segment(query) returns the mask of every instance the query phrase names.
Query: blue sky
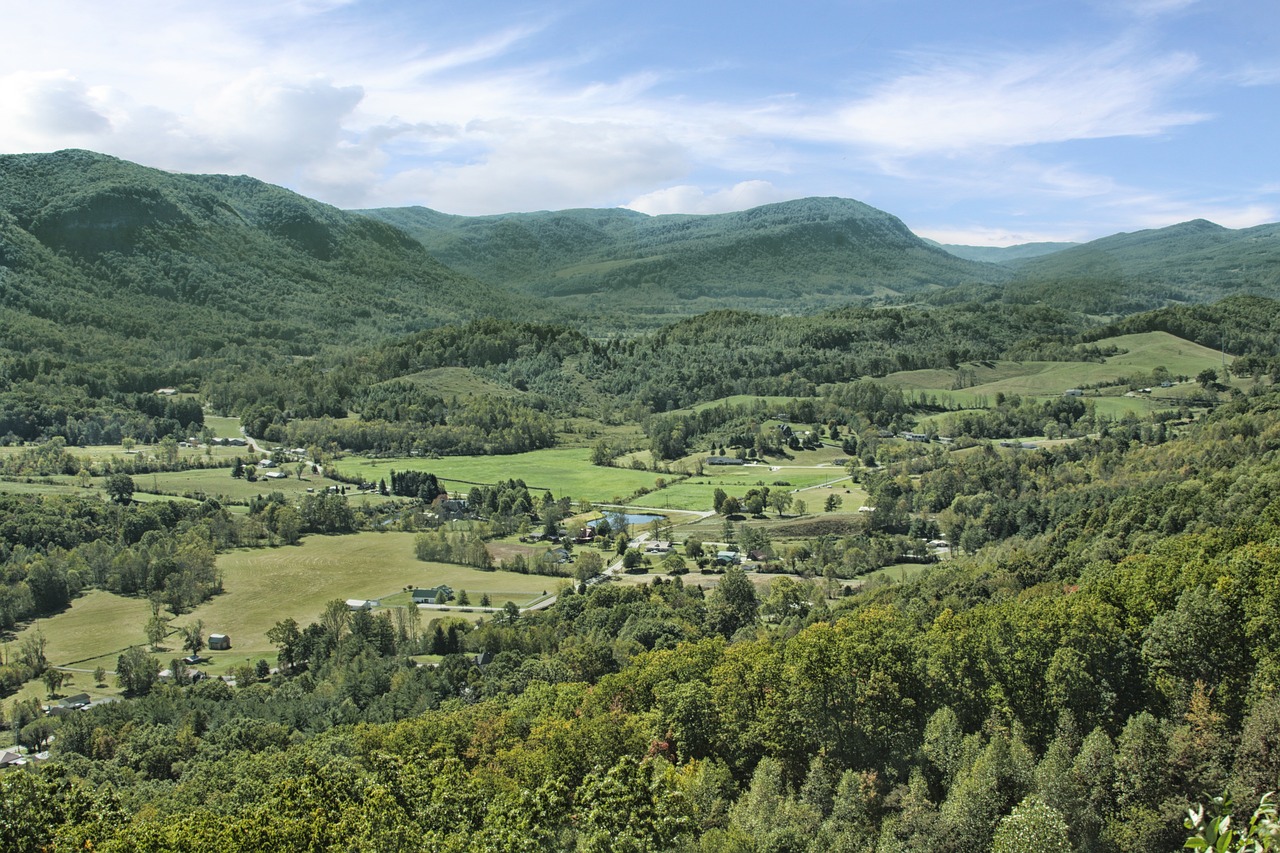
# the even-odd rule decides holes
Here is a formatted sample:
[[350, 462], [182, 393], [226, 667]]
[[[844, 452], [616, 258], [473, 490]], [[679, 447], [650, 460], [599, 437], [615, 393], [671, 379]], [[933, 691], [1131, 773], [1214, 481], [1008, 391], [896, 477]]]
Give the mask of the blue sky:
[[38, 4], [0, 1], [0, 152], [15, 153], [83, 147], [174, 171], [248, 174], [345, 208], [419, 204], [459, 215], [620, 205], [651, 213], [715, 213], [805, 196], [853, 197], [897, 215], [918, 233], [948, 242], [1000, 245], [1041, 240], [1082, 240], [1203, 217], [1233, 228], [1280, 220], [1280, 4], [1272, 0], [971, 0], [965, 3], [906, 0], [675, 2], [446, 3], [321, 0], [185, 2], [45, 0]]

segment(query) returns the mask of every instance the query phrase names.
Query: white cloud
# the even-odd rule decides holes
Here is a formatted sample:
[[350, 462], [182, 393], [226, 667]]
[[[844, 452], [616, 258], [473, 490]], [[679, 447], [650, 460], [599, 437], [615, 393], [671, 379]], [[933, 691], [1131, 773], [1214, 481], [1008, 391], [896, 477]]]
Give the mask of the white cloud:
[[1149, 19], [1163, 16], [1179, 12], [1196, 4], [1200, 0], [1107, 0], [1103, 3], [1096, 3], [1099, 7], [1109, 11], [1123, 13], [1141, 19]]
[[1137, 196], [1125, 200], [1127, 219], [1137, 228], [1160, 228], [1196, 219], [1205, 219], [1228, 228], [1239, 229], [1280, 221], [1280, 206], [1255, 202], [1243, 202], [1236, 204], [1225, 202], [1211, 202], [1205, 203], [1146, 196]]
[[593, 200], [669, 180], [689, 170], [683, 149], [654, 128], [614, 122], [577, 122], [551, 119], [533, 120], [494, 119], [471, 122], [463, 131], [464, 141], [475, 148], [478, 156], [465, 162], [434, 161], [429, 165], [395, 174], [372, 193], [372, 204], [403, 204], [405, 198], [418, 198], [422, 204], [452, 213], [475, 214], [505, 211], [584, 206]]
[[1095, 51], [1063, 50], [1037, 55], [976, 56], [923, 59], [923, 67], [882, 84], [870, 96], [835, 111], [830, 124], [808, 123], [815, 136], [868, 146], [892, 156], [966, 152], [975, 149], [1034, 145], [1072, 140], [1151, 135], [1203, 120], [1204, 114], [1166, 109], [1162, 105], [1198, 67], [1197, 59], [1185, 52], [1146, 58], [1125, 44]]
[[1030, 243], [1051, 242], [1076, 242], [1091, 239], [1079, 233], [1069, 233], [1061, 231], [1015, 230], [977, 226], [953, 226], [943, 225], [911, 229], [918, 235], [944, 244], [989, 247], [1005, 247]]
[[[1177, 101], [1209, 76], [1190, 52], [1157, 53], [1134, 40], [981, 53], [895, 54], [899, 71], [856, 89], [865, 68], [831, 69], [823, 88], [780, 93], [741, 74], [741, 85], [708, 96], [700, 87], [720, 57], [687, 72], [651, 44], [652, 57], [613, 68], [610, 38], [635, 55], [639, 37], [575, 30], [588, 16], [569, 11], [429, 13], [420, 4], [361, 4], [352, 0], [287, 0], [277, 3], [176, 0], [160, 9], [148, 0], [124, 0], [92, 7], [70, 0], [45, 0], [7, 10], [0, 53], [0, 151], [36, 151], [76, 145], [177, 171], [246, 173], [346, 207], [423, 203], [449, 212], [468, 213], [623, 204], [647, 212], [723, 212], [795, 197], [796, 193], [849, 194], [909, 216], [903, 196], [922, 198], [918, 211], [977, 205], [994, 198], [1020, 223], [1029, 209], [1087, 205], [1106, 214], [1135, 216], [1143, 195], [1106, 174], [1098, 144], [1071, 162], [1045, 162], [1066, 149], [1035, 148], [1057, 143], [1162, 134], [1206, 118]], [[1114, 7], [1122, 28], [1148, 29], [1134, 19], [1181, 12], [1194, 0], [1130, 0]], [[1218, 86], [1280, 82], [1270, 55], [1240, 54], [1241, 73], [1208, 81]], [[1034, 237], [1046, 228], [1030, 224], [989, 235], [987, 239]], [[1221, 207], [1248, 213], [1247, 203]]]
[[652, 215], [679, 213], [692, 214], [714, 214], [747, 209], [792, 198], [769, 182], [761, 180], [752, 180], [738, 183], [731, 187], [709, 193], [699, 187], [688, 185], [680, 185], [644, 194], [622, 206]]
[[20, 72], [0, 77], [0, 113], [6, 117], [0, 125], [0, 150], [19, 151], [33, 150], [32, 146], [40, 146], [49, 138], [66, 139], [70, 145], [84, 145], [112, 131], [111, 122], [104, 112], [99, 93], [95, 93], [81, 80], [64, 70], [34, 73]]
[[1280, 84], [1280, 65], [1272, 64], [1252, 64], [1227, 75], [1227, 79], [1235, 84], [1248, 87], [1255, 86], [1270, 86]]

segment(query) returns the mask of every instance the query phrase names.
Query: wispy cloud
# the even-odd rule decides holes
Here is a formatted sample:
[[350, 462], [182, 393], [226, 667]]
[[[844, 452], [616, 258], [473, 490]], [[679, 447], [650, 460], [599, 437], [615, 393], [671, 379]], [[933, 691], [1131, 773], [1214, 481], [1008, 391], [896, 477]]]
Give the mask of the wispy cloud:
[[1179, 12], [1196, 4], [1200, 0], [1106, 0], [1105, 4], [1111, 11], [1126, 14], [1141, 19], [1151, 19]]
[[741, 182], [726, 188], [709, 192], [699, 187], [688, 185], [675, 186], [647, 193], [634, 199], [622, 206], [652, 215], [679, 213], [713, 214], [746, 209], [766, 204], [787, 200], [794, 197], [780, 190], [768, 181], [754, 180]]
[[[850, 51], [828, 39], [823, 59], [790, 56], [785, 75], [748, 62], [749, 23], [702, 54], [645, 39], [637, 30], [610, 29], [575, 4], [553, 10], [454, 10], [441, 3], [375, 3], [370, 0], [224, 0], [218, 4], [173, 0], [160, 14], [150, 0], [122, 0], [93, 7], [71, 0], [47, 0], [7, 9], [0, 58], [0, 152], [83, 146], [170, 170], [246, 173], [343, 206], [425, 204], [457, 214], [621, 204], [650, 213], [725, 211], [807, 195], [852, 195], [904, 216], [966, 206], [999, 213], [1013, 223], [995, 232], [1012, 238], [1047, 236], [1046, 210], [1071, 223], [1062, 232], [1093, 226], [1083, 210], [1136, 222], [1138, 204], [1150, 202], [1157, 218], [1180, 209], [1134, 187], [1108, 141], [1123, 140], [1127, 157], [1141, 138], [1178, 143], [1180, 129], [1211, 121], [1206, 92], [1280, 83], [1280, 71], [1268, 52], [1231, 52], [1237, 72], [1223, 71], [1222, 51], [1196, 53], [1196, 39], [1160, 39], [1163, 31], [1194, 22], [1194, 0], [1094, 0], [1070, 14], [1099, 28], [1099, 36], [1056, 36], [1052, 26], [1011, 26], [1007, 34], [932, 31], [928, 53], [919, 47], [920, 27], [902, 28], [874, 49]], [[1205, 210], [1224, 210], [1224, 223], [1271, 210], [1269, 198], [1241, 192], [1241, 199], [1206, 200]], [[1268, 120], [1236, 109], [1233, 127], [1253, 130]], [[798, 24], [787, 38], [824, 38]], [[938, 215], [935, 221], [965, 224], [967, 217]], [[1208, 125], [1195, 131], [1200, 142], [1213, 137]]]
[[1124, 136], [1146, 136], [1205, 120], [1206, 114], [1167, 107], [1177, 88], [1199, 67], [1195, 57], [1182, 52], [1150, 57], [1125, 43], [1098, 50], [1060, 50], [1034, 55], [919, 57], [915, 63], [921, 67], [879, 85], [870, 95], [836, 111], [820, 134], [901, 156], [961, 152], [979, 148], [1010, 147]]

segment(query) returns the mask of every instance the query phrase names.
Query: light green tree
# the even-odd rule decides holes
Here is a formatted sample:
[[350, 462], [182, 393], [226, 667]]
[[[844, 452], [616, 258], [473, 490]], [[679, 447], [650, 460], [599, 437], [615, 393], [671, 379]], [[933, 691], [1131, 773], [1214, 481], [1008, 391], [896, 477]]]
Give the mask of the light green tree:
[[150, 648], [154, 651], [159, 649], [168, 632], [168, 626], [166, 621], [156, 612], [150, 617], [145, 628], [145, 632]]
[[1072, 853], [1073, 848], [1068, 839], [1068, 829], [1062, 814], [1033, 795], [1025, 799], [1006, 817], [1002, 819], [995, 833], [991, 849], [992, 853], [1026, 853], [1031, 850], [1040, 853]]

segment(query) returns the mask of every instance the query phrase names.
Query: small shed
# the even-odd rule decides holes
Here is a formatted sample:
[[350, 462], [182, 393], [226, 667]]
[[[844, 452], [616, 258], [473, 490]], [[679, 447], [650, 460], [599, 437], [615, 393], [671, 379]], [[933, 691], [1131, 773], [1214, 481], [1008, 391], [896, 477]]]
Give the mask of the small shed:
[[208, 638], [208, 648], [213, 651], [230, 650], [232, 646], [228, 635], [216, 633], [211, 633]]

